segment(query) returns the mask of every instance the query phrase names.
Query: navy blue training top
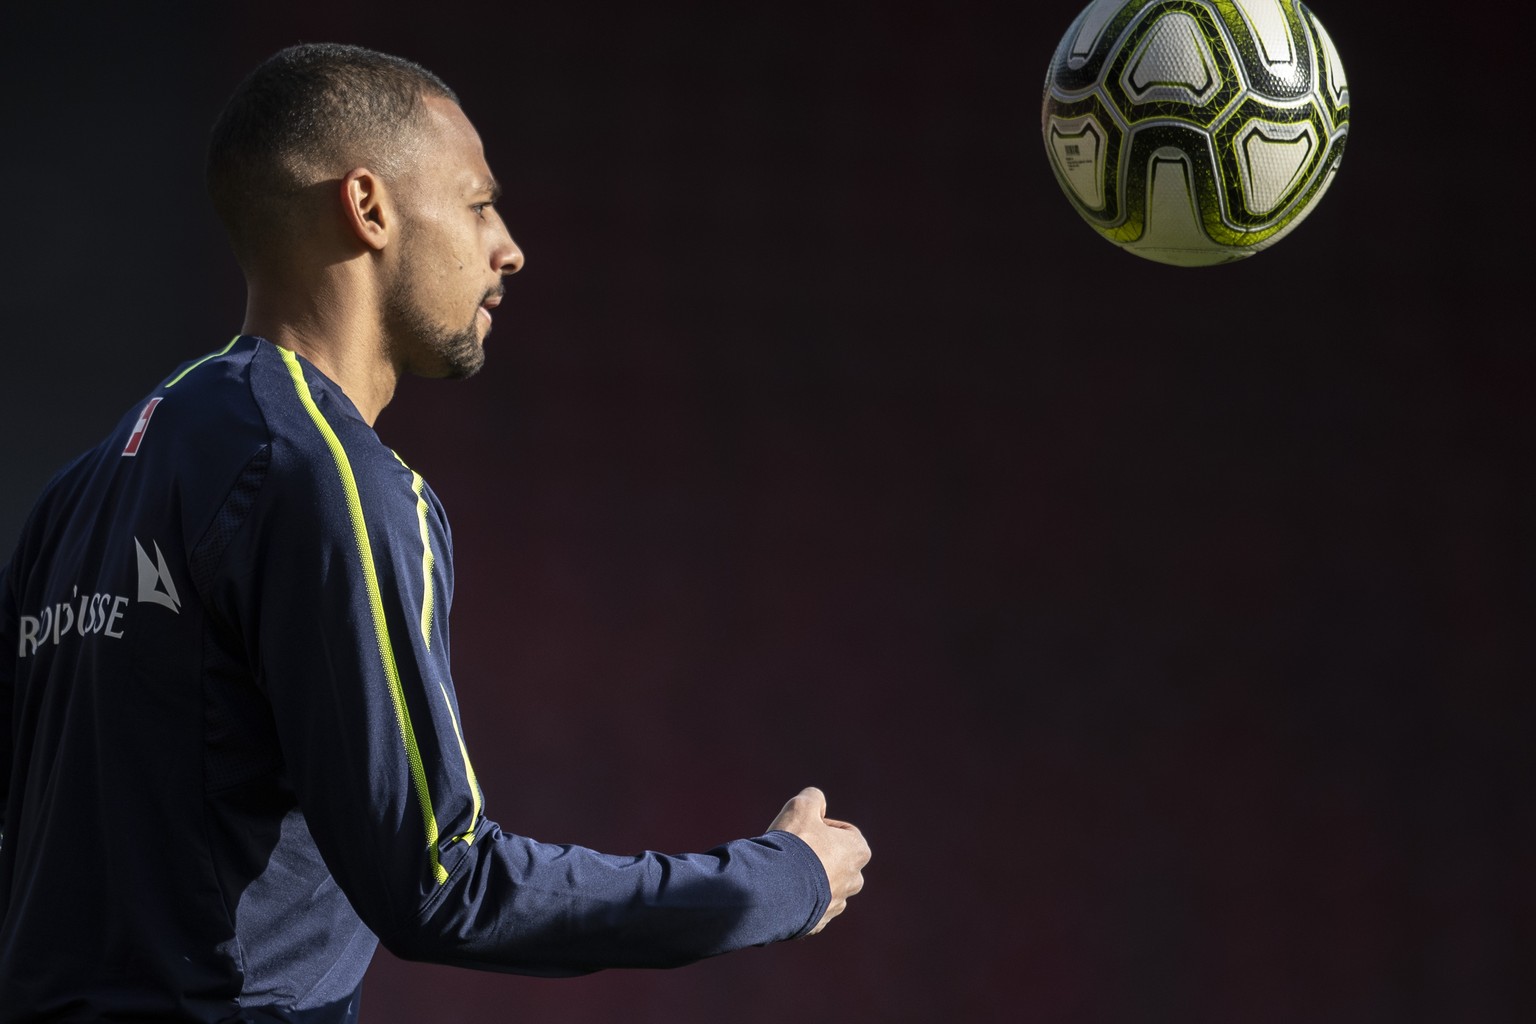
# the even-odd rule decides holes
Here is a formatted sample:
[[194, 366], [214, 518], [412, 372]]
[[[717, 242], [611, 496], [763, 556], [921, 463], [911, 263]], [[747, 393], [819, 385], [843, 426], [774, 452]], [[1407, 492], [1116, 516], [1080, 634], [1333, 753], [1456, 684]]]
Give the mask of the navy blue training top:
[[809, 846], [784, 831], [728, 843], [706, 854], [616, 856], [509, 835], [488, 818], [466, 747], [449, 669], [447, 615], [452, 589], [452, 544], [442, 506], [423, 480], [383, 445], [339, 388], [297, 355], [258, 338], [238, 337], [220, 352], [182, 367], [131, 410], [110, 436], [58, 474], [37, 503], [0, 584], [0, 1020], [354, 1021], [360, 984], [378, 939], [400, 957], [500, 971], [563, 975], [617, 966], [662, 967], [805, 933], [830, 903], [826, 874]]

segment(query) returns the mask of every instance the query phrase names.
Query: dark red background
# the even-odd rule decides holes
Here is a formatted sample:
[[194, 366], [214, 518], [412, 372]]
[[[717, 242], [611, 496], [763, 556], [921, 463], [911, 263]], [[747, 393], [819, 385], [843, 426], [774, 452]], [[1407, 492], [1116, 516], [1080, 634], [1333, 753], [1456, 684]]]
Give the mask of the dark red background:
[[494, 817], [509, 829], [613, 851], [693, 849], [761, 829], [796, 788], [814, 782], [872, 838], [868, 890], [824, 937], [674, 971], [551, 982], [402, 964], [381, 951], [365, 991], [365, 1020], [1271, 1022], [1532, 1020], [1536, 827], [1527, 790], [1536, 762], [1536, 419], [1524, 247], [1529, 138], [1508, 99], [1525, 80], [1517, 29], [1388, 16], [1377, 4], [1317, 3], [1351, 74], [1357, 117], [1341, 176], [1312, 219], [1279, 247], [1241, 265], [1194, 272], [1160, 267], [1117, 252], [1077, 220], [1050, 175], [1037, 132], [1045, 63], [1077, 3], [752, 4], [660, 2], [649, 4], [260, 4], [237, 11], [64, 4], [6, 17], [0, 40], [4, 140], [0, 390], [0, 526], [9, 538], [44, 480], [178, 361], [221, 345], [241, 324], [242, 287], [200, 190], [201, 141], [225, 95], [259, 58], [299, 39], [361, 42], [421, 60], [458, 89], [508, 193], [502, 208], [529, 260], [498, 313], [485, 373], [465, 384], [405, 383], [379, 434], [434, 483], [456, 528], [458, 586], [452, 637], [468, 741]]

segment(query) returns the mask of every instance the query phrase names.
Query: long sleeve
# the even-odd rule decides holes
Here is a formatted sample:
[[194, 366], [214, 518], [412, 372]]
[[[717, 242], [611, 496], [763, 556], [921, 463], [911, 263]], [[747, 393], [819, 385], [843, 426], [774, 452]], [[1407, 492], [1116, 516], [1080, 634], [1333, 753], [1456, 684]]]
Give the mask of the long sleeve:
[[784, 832], [728, 843], [705, 854], [613, 856], [578, 847], [546, 845], [504, 831], [488, 819], [466, 745], [450, 670], [447, 614], [452, 588], [451, 550], [445, 518], [432, 492], [290, 355], [287, 359], [296, 401], [278, 412], [270, 466], [250, 519], [227, 561], [223, 614], [236, 623], [270, 706], [286, 773], [316, 846], [357, 913], [391, 950], [404, 957], [502, 970], [558, 974], [621, 966], [672, 966], [736, 948], [794, 937], [817, 922], [831, 899], [820, 863], [803, 841]]

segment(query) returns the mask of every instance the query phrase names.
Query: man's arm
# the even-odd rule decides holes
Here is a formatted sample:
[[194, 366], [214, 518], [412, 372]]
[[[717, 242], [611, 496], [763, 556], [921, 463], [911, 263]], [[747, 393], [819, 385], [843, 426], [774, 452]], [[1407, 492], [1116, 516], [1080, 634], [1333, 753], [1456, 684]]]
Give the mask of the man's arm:
[[[384, 471], [365, 449], [352, 454], [344, 442], [334, 465], [277, 450], [239, 573], [254, 582], [238, 615], [272, 707], [288, 773], [318, 848], [360, 915], [388, 947], [401, 956], [491, 969], [557, 974], [620, 966], [672, 966], [736, 948], [793, 937], [816, 928], [851, 887], [842, 879], [835, 894], [819, 853], [804, 837], [783, 830], [726, 844], [705, 854], [613, 856], [574, 846], [554, 846], [504, 832], [486, 816], [466, 746], [448, 666], [447, 608], [452, 584], [447, 529], [435, 500], [410, 470]], [[801, 814], [789, 824], [806, 831]]]

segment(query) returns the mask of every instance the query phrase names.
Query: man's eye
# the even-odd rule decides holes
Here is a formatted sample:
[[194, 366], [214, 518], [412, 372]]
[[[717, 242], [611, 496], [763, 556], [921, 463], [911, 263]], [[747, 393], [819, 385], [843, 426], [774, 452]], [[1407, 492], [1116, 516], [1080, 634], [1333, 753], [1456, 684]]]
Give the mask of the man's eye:
[[484, 218], [486, 211], [492, 208], [494, 204], [490, 203], [478, 203], [471, 206], [476, 215]]

